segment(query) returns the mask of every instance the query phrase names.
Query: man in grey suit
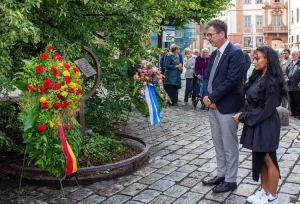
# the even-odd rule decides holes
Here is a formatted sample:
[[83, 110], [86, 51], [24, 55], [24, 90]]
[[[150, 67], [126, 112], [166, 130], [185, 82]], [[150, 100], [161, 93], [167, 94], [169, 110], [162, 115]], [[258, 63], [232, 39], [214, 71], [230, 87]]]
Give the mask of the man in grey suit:
[[206, 37], [213, 46], [219, 48], [212, 53], [210, 62], [206, 71], [204, 78], [204, 96], [203, 101], [206, 106], [210, 108], [208, 113], [210, 121], [212, 137], [216, 153], [216, 157], [218, 169], [217, 174], [214, 178], [201, 181], [205, 185], [217, 185], [212, 191], [216, 193], [221, 193], [235, 190], [237, 187], [236, 178], [237, 180], [237, 173], [239, 153], [237, 133], [238, 125], [231, 119], [243, 106], [245, 101], [241, 94], [243, 83], [243, 76], [245, 60], [244, 54], [242, 51], [227, 40], [227, 24], [220, 20], [212, 20], [205, 26], [206, 32]]

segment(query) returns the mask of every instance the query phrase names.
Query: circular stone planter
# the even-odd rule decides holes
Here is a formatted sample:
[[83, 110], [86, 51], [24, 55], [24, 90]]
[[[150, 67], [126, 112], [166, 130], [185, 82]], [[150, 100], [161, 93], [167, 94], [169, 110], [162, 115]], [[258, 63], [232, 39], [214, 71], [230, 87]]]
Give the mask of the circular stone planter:
[[[136, 170], [147, 162], [149, 158], [149, 145], [139, 138], [129, 135], [119, 133], [115, 135], [120, 137], [132, 141], [129, 143], [136, 142], [135, 146], [139, 146], [135, 148], [141, 149], [140, 153], [130, 158], [113, 163], [108, 164], [104, 165], [78, 168], [77, 173], [77, 179], [79, 184], [84, 185], [90, 184], [98, 181], [115, 178], [132, 172]], [[59, 186], [59, 178], [51, 176], [47, 170], [34, 167], [27, 167], [25, 166], [22, 180], [28, 182], [37, 184], [41, 184], [44, 186]], [[10, 164], [11, 169], [13, 170], [9, 175], [16, 178], [20, 178], [22, 170], [22, 165]], [[73, 178], [67, 180], [63, 180], [63, 185], [65, 186], [76, 185], [76, 180]]]

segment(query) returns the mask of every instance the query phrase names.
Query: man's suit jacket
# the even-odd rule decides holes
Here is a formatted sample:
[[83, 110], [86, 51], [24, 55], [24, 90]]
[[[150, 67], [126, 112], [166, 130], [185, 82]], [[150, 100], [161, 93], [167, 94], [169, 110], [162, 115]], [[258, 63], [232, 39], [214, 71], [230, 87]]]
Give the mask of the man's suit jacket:
[[204, 96], [208, 96], [208, 97], [212, 103], [215, 103], [217, 108], [220, 113], [225, 114], [235, 113], [239, 111], [243, 106], [245, 101], [241, 94], [243, 86], [243, 76], [245, 60], [244, 54], [241, 49], [238, 48], [229, 42], [222, 55], [219, 61], [212, 84], [212, 89], [213, 91], [210, 95], [207, 90], [209, 77], [214, 63], [217, 51], [216, 50], [212, 53], [210, 62], [206, 71], [204, 78]]

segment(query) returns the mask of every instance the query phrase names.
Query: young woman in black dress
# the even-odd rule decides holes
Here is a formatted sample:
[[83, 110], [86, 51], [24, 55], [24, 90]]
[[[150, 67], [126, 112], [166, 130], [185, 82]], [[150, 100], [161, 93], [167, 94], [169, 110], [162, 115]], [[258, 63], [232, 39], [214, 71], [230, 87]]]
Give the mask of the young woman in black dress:
[[276, 51], [269, 47], [258, 47], [256, 51], [253, 62], [255, 68], [247, 83], [245, 83], [244, 90], [246, 97], [246, 103], [244, 108], [240, 112], [233, 116], [233, 120], [237, 123], [241, 122], [244, 123], [243, 131], [241, 137], [241, 143], [243, 147], [252, 150], [252, 172], [253, 180], [258, 181], [260, 174], [261, 180], [261, 188], [254, 194], [248, 197], [246, 201], [256, 204], [267, 203], [269, 204], [278, 203], [278, 198], [276, 192], [280, 175], [276, 152], [279, 145], [280, 129], [280, 119], [276, 107], [280, 105], [283, 96], [287, 96], [287, 91], [279, 61]]

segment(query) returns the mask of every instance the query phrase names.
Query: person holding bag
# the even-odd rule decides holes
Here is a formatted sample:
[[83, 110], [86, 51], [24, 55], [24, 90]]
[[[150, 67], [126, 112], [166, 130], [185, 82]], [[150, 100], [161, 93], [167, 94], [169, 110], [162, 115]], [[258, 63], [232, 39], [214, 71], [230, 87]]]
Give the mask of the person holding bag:
[[166, 60], [165, 67], [166, 67], [165, 74], [164, 83], [164, 87], [171, 100], [172, 103], [169, 105], [174, 106], [178, 106], [178, 91], [181, 87], [181, 76], [180, 78], [182, 67], [182, 63], [180, 63], [180, 60], [178, 55], [179, 49], [178, 45], [174, 45], [170, 47], [171, 52], [166, 56]]

